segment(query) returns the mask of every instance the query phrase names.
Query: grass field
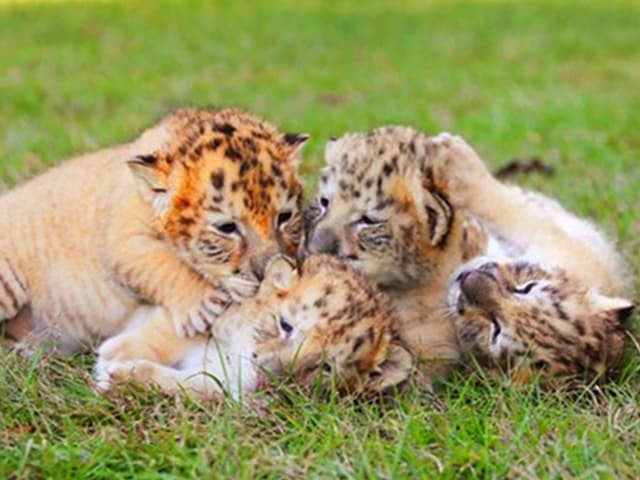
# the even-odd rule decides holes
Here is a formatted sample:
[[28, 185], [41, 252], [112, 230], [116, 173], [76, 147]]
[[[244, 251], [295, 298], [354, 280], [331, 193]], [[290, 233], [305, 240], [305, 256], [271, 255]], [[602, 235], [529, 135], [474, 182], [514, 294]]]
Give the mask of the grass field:
[[[322, 144], [329, 136], [386, 123], [406, 123], [431, 131], [449, 130], [464, 135], [494, 167], [512, 158], [538, 156], [557, 170], [554, 178], [532, 177], [517, 180], [553, 195], [578, 213], [592, 217], [617, 238], [633, 273], [640, 272], [640, 3], [629, 1], [428, 2], [339, 2], [276, 0], [261, 3], [224, 1], [32, 2], [0, 0], [0, 170], [7, 181], [74, 154], [126, 140], [171, 108], [180, 105], [235, 105], [245, 107], [289, 130], [308, 132], [313, 136], [301, 169], [312, 192], [315, 169], [322, 163]], [[223, 404], [182, 401], [134, 390], [115, 400], [96, 398], [89, 389], [90, 356], [64, 360], [18, 358], [0, 349], [0, 478], [100, 478], [269, 477], [412, 478], [438, 476], [449, 478], [638, 478], [640, 474], [640, 362], [635, 348], [617, 379], [591, 389], [545, 391], [535, 386], [519, 389], [481, 378], [457, 376], [439, 387], [435, 399], [415, 389], [389, 404], [358, 404], [319, 400], [293, 393], [258, 410]], [[640, 284], [630, 286], [636, 298]]]

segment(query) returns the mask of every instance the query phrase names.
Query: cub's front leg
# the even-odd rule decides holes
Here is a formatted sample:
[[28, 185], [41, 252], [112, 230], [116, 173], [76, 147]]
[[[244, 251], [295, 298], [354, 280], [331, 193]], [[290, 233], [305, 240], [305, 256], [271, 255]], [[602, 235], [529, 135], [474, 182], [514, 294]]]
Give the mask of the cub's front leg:
[[185, 371], [174, 366], [179, 363], [191, 352], [207, 340], [203, 335], [192, 338], [177, 338], [168, 312], [163, 307], [141, 307], [131, 317], [126, 331], [105, 341], [97, 350], [98, 355], [94, 369], [94, 388], [100, 392], [109, 391], [117, 382], [134, 382], [143, 385], [154, 384], [163, 391], [169, 393], [177, 393], [183, 390], [196, 395], [208, 396], [215, 387], [207, 376], [199, 372]]
[[188, 351], [200, 342], [200, 338], [180, 338], [176, 335], [169, 312], [165, 308], [148, 306], [138, 308], [130, 318], [125, 331], [105, 341], [97, 350], [97, 365], [102, 362], [123, 361], [138, 359], [144, 359], [167, 366], [176, 364], [185, 356]]
[[[139, 360], [117, 361], [104, 362], [97, 365], [95, 373], [95, 391], [100, 392], [109, 392], [117, 383], [135, 383], [144, 386], [154, 385], [164, 392], [170, 394], [174, 394], [183, 391], [198, 396], [206, 396], [206, 376], [199, 374], [187, 376], [183, 371], [172, 367], [168, 367], [148, 360]], [[196, 377], [201, 381], [195, 381]]]
[[496, 229], [504, 235], [510, 236], [531, 228], [529, 224], [533, 221], [537, 223], [548, 223], [536, 213], [531, 212], [531, 206], [519, 189], [502, 183], [494, 177], [477, 153], [461, 138], [461, 137], [444, 133], [429, 139], [430, 146], [428, 163], [444, 181], [450, 201], [459, 208], [477, 217], [481, 221]]
[[206, 331], [218, 317], [239, 295], [220, 285], [210, 284], [195, 271], [178, 258], [170, 246], [159, 240], [146, 235], [137, 235], [115, 245], [114, 255], [114, 270], [120, 282], [149, 302], [167, 309], [178, 337], [189, 337]]

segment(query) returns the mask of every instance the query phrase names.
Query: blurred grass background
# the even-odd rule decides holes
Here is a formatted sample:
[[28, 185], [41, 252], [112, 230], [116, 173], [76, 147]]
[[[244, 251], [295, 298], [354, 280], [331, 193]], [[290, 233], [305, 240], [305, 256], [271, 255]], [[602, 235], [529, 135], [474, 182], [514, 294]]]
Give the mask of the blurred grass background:
[[[0, 175], [8, 181], [72, 155], [127, 140], [175, 106], [235, 105], [251, 110], [285, 130], [305, 131], [313, 135], [301, 168], [310, 193], [327, 137], [389, 123], [409, 124], [431, 132], [447, 130], [463, 135], [494, 168], [513, 158], [538, 157], [555, 168], [556, 176], [523, 178], [518, 181], [551, 194], [573, 210], [600, 223], [619, 243], [634, 274], [640, 271], [638, 192], [640, 185], [640, 3], [636, 1], [379, 1], [274, 0], [269, 2], [197, 1], [135, 1], [65, 2], [0, 0]], [[87, 388], [90, 359], [79, 359], [80, 366], [40, 359], [23, 360], [5, 354], [0, 369], [0, 477], [71, 477], [156, 476], [160, 472], [166, 477], [233, 475], [240, 477], [338, 476], [343, 478], [406, 477], [436, 472], [446, 477], [561, 477], [566, 478], [637, 477], [640, 470], [640, 418], [637, 350], [618, 382], [584, 392], [521, 390], [477, 379], [455, 378], [443, 387], [437, 402], [417, 391], [399, 400], [399, 408], [330, 404], [301, 398], [292, 403], [275, 401], [265, 419], [236, 407], [175, 405], [172, 399], [132, 392], [125, 402], [95, 399]], [[630, 282], [637, 298], [638, 283]]]

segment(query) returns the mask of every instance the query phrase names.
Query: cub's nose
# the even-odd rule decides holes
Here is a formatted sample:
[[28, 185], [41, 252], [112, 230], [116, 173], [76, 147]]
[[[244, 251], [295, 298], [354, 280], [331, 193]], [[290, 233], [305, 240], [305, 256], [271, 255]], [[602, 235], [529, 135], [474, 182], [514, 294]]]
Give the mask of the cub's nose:
[[463, 272], [458, 278], [461, 292], [469, 304], [482, 309], [490, 310], [497, 306], [497, 298], [499, 291], [496, 279], [490, 274], [482, 270], [470, 270], [472, 271]]
[[330, 228], [319, 228], [312, 234], [307, 246], [307, 253], [311, 254], [320, 253], [325, 253], [338, 256], [340, 248], [339, 240], [336, 234]]

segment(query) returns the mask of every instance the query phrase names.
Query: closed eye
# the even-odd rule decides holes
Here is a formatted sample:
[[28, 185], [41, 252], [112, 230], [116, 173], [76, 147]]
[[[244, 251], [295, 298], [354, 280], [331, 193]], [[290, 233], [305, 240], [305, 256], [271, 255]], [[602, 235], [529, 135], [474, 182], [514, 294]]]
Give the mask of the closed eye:
[[237, 224], [234, 222], [226, 222], [219, 224], [215, 225], [216, 230], [224, 234], [229, 235], [237, 232], [238, 230]]
[[377, 225], [383, 222], [382, 221], [382, 220], [374, 218], [368, 215], [363, 215], [360, 219], [358, 223], [369, 226]]
[[525, 284], [513, 288], [513, 293], [520, 294], [526, 294], [530, 293], [533, 288], [537, 285], [537, 282], [529, 282]]
[[491, 315], [490, 319], [493, 328], [491, 334], [491, 343], [494, 344], [496, 343], [501, 332], [501, 327], [497, 319], [494, 315]]
[[279, 319], [279, 325], [284, 334], [288, 337], [290, 336], [293, 331], [293, 327], [290, 323], [286, 321], [284, 317], [280, 316]]
[[277, 218], [277, 224], [279, 227], [283, 225], [288, 222], [291, 218], [292, 216], [292, 212], [290, 211], [280, 212]]

